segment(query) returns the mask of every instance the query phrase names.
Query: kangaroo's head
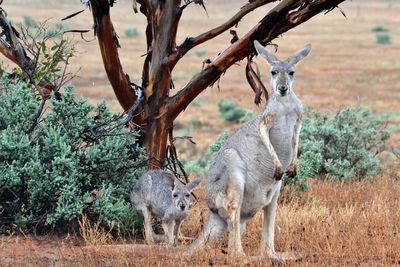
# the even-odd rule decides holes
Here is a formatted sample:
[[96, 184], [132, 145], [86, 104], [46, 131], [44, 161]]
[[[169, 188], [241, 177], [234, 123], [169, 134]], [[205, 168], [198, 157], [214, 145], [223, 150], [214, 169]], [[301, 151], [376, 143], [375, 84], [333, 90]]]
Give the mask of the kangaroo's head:
[[172, 195], [172, 199], [174, 207], [178, 212], [187, 212], [189, 209], [190, 204], [189, 197], [190, 199], [190, 194], [193, 190], [196, 187], [200, 184], [201, 180], [202, 179], [197, 179], [192, 181], [186, 185], [181, 185], [177, 178], [171, 174], [169, 173], [164, 173], [164, 177], [165, 181], [172, 189], [171, 193]]
[[292, 87], [294, 81], [295, 75], [295, 65], [308, 55], [311, 49], [311, 45], [309, 43], [303, 48], [299, 50], [287, 59], [284, 61], [280, 61], [275, 55], [270, 52], [264, 47], [255, 39], [254, 44], [255, 48], [258, 54], [265, 58], [268, 63], [271, 67], [270, 74], [270, 83], [272, 87], [272, 94], [279, 97], [284, 97], [289, 95], [293, 92]]

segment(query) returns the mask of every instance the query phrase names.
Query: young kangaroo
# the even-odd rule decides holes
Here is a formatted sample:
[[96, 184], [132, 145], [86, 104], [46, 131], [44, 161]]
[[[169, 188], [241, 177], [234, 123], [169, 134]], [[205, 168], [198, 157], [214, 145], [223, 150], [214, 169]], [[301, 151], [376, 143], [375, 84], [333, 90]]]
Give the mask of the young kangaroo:
[[143, 215], [144, 219], [144, 226], [146, 242], [150, 244], [154, 243], [154, 239], [155, 235], [152, 230], [151, 221], [152, 215], [161, 219], [165, 235], [168, 241], [168, 245], [173, 245], [178, 238], [180, 231], [180, 227], [184, 219], [188, 216], [189, 210], [189, 200], [191, 191], [201, 183], [200, 179], [194, 180], [185, 186], [181, 186], [179, 182], [174, 175], [168, 172], [160, 170], [154, 170], [145, 173], [137, 182], [130, 195], [131, 202], [135, 209]]
[[268, 101], [263, 112], [246, 124], [224, 143], [213, 162], [210, 168], [206, 185], [206, 200], [209, 210], [208, 221], [199, 236], [186, 250], [186, 254], [191, 254], [204, 247], [206, 243], [218, 239], [225, 231], [229, 231], [228, 253], [242, 256], [244, 254], [241, 242], [241, 235], [245, 229], [247, 221], [253, 217], [258, 211], [263, 210], [264, 215], [259, 256], [263, 257], [266, 249], [270, 258], [277, 260], [283, 260], [284, 256], [275, 252], [274, 245], [274, 230], [277, 202], [281, 186], [281, 178], [285, 172], [289, 177], [295, 175], [296, 170], [299, 135], [303, 107], [300, 101], [293, 91], [292, 86], [295, 74], [295, 65], [310, 53], [311, 46], [307, 45], [286, 60], [280, 61], [256, 40], [254, 44], [258, 54], [265, 58], [271, 67], [270, 83], [272, 87], [272, 95]]

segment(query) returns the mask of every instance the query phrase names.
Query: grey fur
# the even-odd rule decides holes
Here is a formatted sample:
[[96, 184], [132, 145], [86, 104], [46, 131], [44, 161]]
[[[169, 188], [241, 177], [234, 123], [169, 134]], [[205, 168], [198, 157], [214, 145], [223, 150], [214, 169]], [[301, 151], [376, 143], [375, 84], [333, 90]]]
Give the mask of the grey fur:
[[241, 242], [241, 235], [244, 231], [248, 220], [252, 218], [260, 210], [264, 210], [264, 218], [259, 256], [263, 257], [266, 247], [270, 258], [277, 259], [283, 255], [275, 252], [274, 243], [274, 228], [278, 197], [280, 192], [282, 175], [294, 176], [296, 171], [298, 143], [303, 106], [301, 102], [291, 89], [294, 79], [295, 64], [307, 55], [311, 47], [308, 46], [293, 55], [291, 60], [280, 61], [255, 40], [255, 46], [259, 54], [266, 58], [271, 67], [271, 76], [272, 96], [268, 101], [263, 112], [242, 127], [224, 143], [212, 164], [210, 168], [206, 185], [206, 201], [209, 208], [208, 221], [199, 236], [185, 251], [189, 255], [203, 248], [207, 243], [219, 239], [225, 231], [229, 231], [228, 253], [239, 255], [244, 255]]
[[190, 203], [189, 200], [191, 191], [200, 184], [201, 180], [197, 179], [183, 187], [174, 175], [168, 172], [160, 170], [153, 170], [143, 174], [131, 192], [130, 197], [133, 207], [144, 216], [144, 223], [145, 237], [148, 244], [152, 244], [156, 236], [153, 232], [150, 219], [154, 216], [161, 219], [165, 235], [169, 245], [173, 245], [176, 241], [180, 232], [180, 227], [183, 221], [188, 216]]

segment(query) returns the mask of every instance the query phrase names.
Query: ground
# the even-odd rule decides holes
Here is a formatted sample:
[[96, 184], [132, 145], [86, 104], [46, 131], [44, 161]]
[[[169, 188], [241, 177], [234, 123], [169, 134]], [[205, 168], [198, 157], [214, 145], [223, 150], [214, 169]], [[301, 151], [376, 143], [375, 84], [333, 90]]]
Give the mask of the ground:
[[[313, 46], [311, 54], [298, 68], [294, 90], [309, 110], [334, 112], [341, 108], [351, 106], [365, 106], [389, 116], [389, 128], [393, 132], [388, 147], [399, 147], [400, 135], [400, 27], [400, 3], [393, 1], [371, 1], [353, 0], [340, 5], [348, 18], [344, 18], [338, 9], [324, 15], [320, 15], [273, 41], [279, 46], [277, 56], [283, 59], [309, 42]], [[400, 265], [400, 240], [399, 236], [400, 206], [399, 170], [395, 168], [385, 170], [377, 181], [366, 181], [347, 183], [313, 182], [311, 191], [300, 201], [283, 199], [278, 211], [277, 250], [281, 251], [294, 250], [309, 253], [310, 257], [297, 264], [338, 265]], [[134, 250], [131, 246], [98, 248], [84, 246], [83, 242], [72, 237], [26, 237], [13, 235], [0, 237], [0, 265], [53, 265], [57, 264], [72, 265], [160, 265], [161, 258], [167, 263], [176, 265], [177, 260], [170, 256], [162, 256], [161, 252], [150, 252], [151, 257], [141, 256], [142, 248]], [[223, 121], [218, 114], [217, 103], [220, 99], [236, 101], [239, 106], [259, 112], [263, 106], [256, 107], [253, 102], [254, 96], [245, 78], [243, 61], [228, 70], [217, 86], [208, 89], [178, 118], [176, 135], [191, 135], [197, 144], [191, 145], [182, 141], [178, 146], [185, 157], [196, 158], [225, 129], [232, 132], [240, 126]], [[93, 104], [105, 99], [115, 111], [121, 111], [104, 72], [97, 42], [90, 33], [85, 35], [86, 42], [77, 35], [69, 35], [76, 45], [77, 53], [71, 64], [71, 71], [79, 71], [73, 83], [76, 87], [77, 94], [87, 97]], [[134, 82], [140, 79], [145, 50], [144, 17], [139, 14], [133, 14], [130, 1], [118, 0], [111, 14], [121, 43], [120, 56], [124, 69]], [[215, 0], [207, 2], [208, 15], [199, 7], [189, 7], [182, 19], [178, 34], [178, 44], [188, 36], [193, 36], [220, 24], [237, 11], [246, 1]], [[5, 1], [2, 5], [15, 25], [28, 15], [39, 21], [51, 18], [50, 23], [56, 23], [62, 18], [82, 8], [79, 1], [50, 0], [32, 1]], [[173, 73], [176, 91], [201, 69], [203, 59], [214, 57], [228, 46], [231, 36], [227, 33], [206, 44], [200, 46], [186, 56]], [[258, 247], [261, 218], [258, 216], [251, 224], [244, 239], [245, 251], [251, 255], [255, 255]], [[201, 202], [193, 210], [183, 229], [186, 235], [195, 236], [200, 228], [199, 217], [204, 218], [205, 205]], [[265, 14], [272, 5], [256, 11], [239, 23], [237, 31], [240, 37]], [[65, 23], [69, 29], [91, 29], [92, 23], [89, 10]], [[378, 44], [373, 28], [380, 25], [388, 29], [392, 44]], [[215, 247], [198, 258], [197, 265], [206, 265], [210, 263], [206, 256], [221, 255], [221, 250]], [[262, 60], [258, 60], [262, 73], [263, 80], [267, 82], [268, 67]], [[137, 29], [139, 36], [132, 38], [126, 37], [124, 31], [130, 28]], [[193, 261], [178, 261], [182, 266]], [[118, 240], [119, 244], [133, 242]], [[15, 67], [2, 58], [11, 67]], [[201, 200], [201, 188], [198, 192]]]

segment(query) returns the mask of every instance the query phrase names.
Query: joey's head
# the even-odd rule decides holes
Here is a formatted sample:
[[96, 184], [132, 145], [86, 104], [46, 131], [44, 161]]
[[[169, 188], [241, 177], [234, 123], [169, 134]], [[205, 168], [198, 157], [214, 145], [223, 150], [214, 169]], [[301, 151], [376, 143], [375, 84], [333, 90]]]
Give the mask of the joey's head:
[[187, 212], [188, 212], [190, 204], [190, 195], [191, 193], [194, 189], [196, 187], [200, 184], [201, 180], [199, 179], [194, 180], [186, 185], [181, 185], [181, 184], [176, 177], [175, 178], [172, 174], [166, 173], [165, 172], [164, 178], [167, 185], [171, 186], [172, 190], [171, 192], [172, 196], [172, 202], [174, 207], [173, 208], [180, 213]]
[[265, 58], [268, 63], [271, 67], [270, 74], [270, 83], [272, 87], [272, 94], [279, 97], [284, 97], [289, 95], [293, 92], [292, 87], [294, 81], [295, 75], [295, 68], [297, 64], [304, 58], [308, 55], [311, 49], [311, 45], [309, 43], [303, 48], [299, 50], [287, 59], [285, 61], [281, 61], [273, 54], [269, 51], [256, 40], [255, 39], [254, 44], [255, 48], [258, 54]]

